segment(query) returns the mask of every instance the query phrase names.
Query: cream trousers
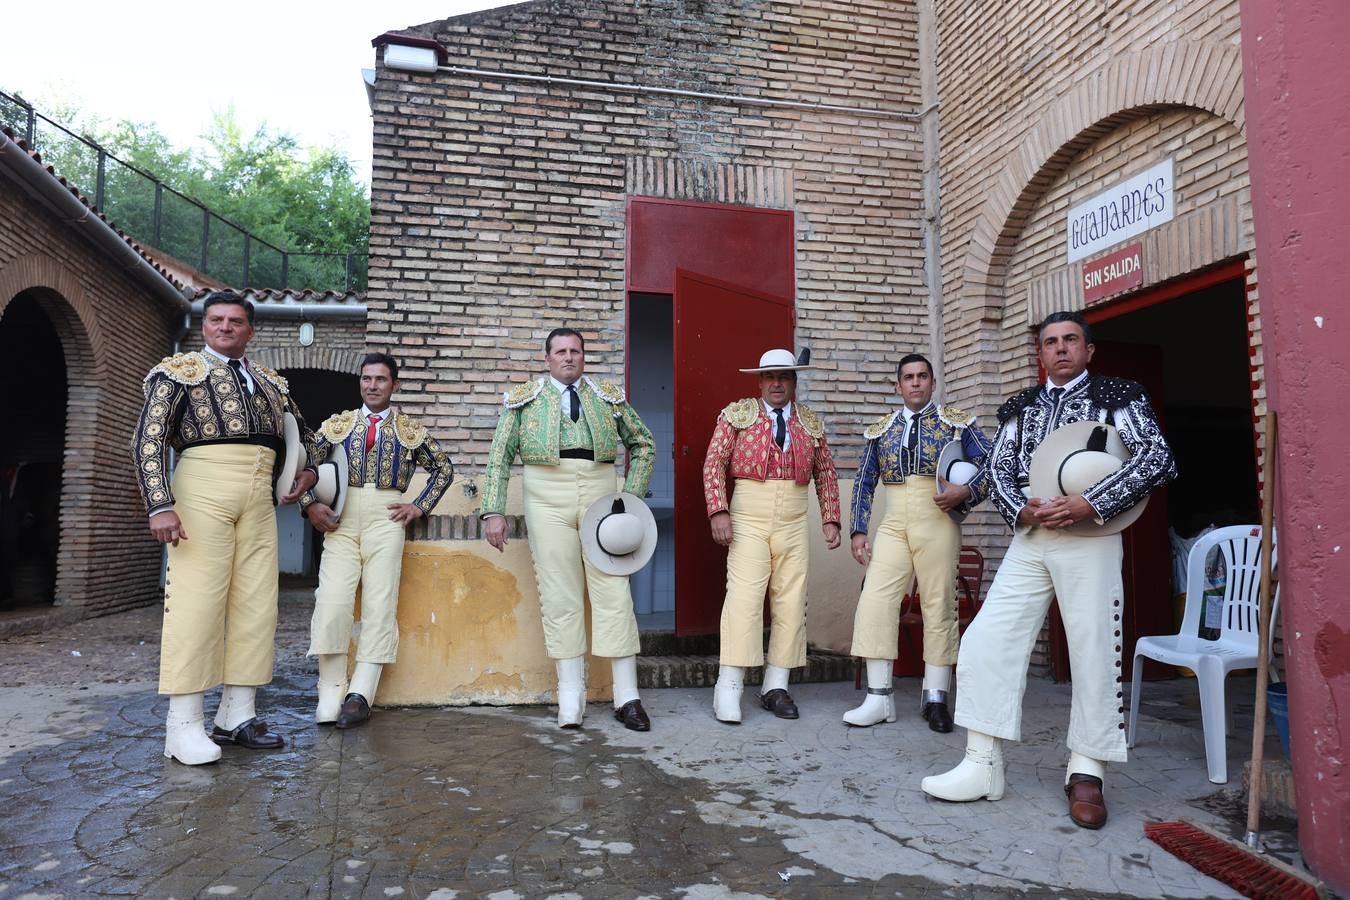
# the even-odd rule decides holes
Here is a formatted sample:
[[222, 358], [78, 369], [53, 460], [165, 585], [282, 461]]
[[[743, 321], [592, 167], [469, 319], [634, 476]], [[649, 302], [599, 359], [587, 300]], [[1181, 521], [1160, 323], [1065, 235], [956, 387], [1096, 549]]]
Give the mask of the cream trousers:
[[733, 535], [727, 558], [727, 589], [721, 615], [720, 638], [720, 663], [725, 666], [752, 667], [764, 664], [763, 617], [765, 593], [768, 589], [771, 623], [767, 662], [772, 665], [790, 669], [806, 664], [806, 597], [809, 545], [807, 486], [786, 480], [759, 481], [736, 478], [730, 506]]
[[357, 662], [384, 664], [396, 662], [398, 643], [397, 610], [405, 527], [389, 519], [388, 504], [402, 502], [402, 491], [365, 485], [350, 488], [338, 529], [325, 535], [311, 628], [310, 656], [347, 653], [351, 637], [356, 590], [361, 587], [361, 630], [357, 645]]
[[937, 486], [935, 477], [915, 476], [900, 484], [883, 484], [887, 510], [872, 543], [872, 555], [856, 610], [851, 655], [869, 659], [894, 659], [897, 654], [900, 605], [917, 574], [923, 624], [923, 660], [931, 665], [950, 666], [956, 661], [959, 641], [956, 602], [956, 571], [961, 537], [959, 525], [932, 501]]
[[578, 529], [583, 514], [594, 501], [617, 489], [615, 464], [563, 458], [557, 466], [525, 465], [523, 486], [527, 532], [539, 591], [546, 650], [552, 659], [570, 659], [587, 653], [585, 598], [589, 597], [591, 609], [591, 643], [594, 656], [623, 657], [636, 655], [639, 649], [638, 631], [627, 577], [610, 575], [595, 568], [583, 559]]
[[250, 444], [218, 444], [188, 448], [179, 460], [173, 478], [175, 510], [188, 537], [168, 549], [161, 649], [159, 694], [199, 693], [222, 683], [251, 687], [271, 682], [278, 595], [277, 525], [273, 502], [273, 449]]
[[1122, 546], [1120, 534], [1086, 538], [1059, 530], [1019, 528], [996, 575], [985, 602], [962, 639], [957, 669], [956, 724], [1003, 739], [1019, 740], [1029, 658], [1052, 599], [1056, 597], [1065, 629], [1073, 676], [1070, 720], [1066, 744], [1070, 750], [1100, 761], [1125, 761], [1127, 757], [1121, 680]]

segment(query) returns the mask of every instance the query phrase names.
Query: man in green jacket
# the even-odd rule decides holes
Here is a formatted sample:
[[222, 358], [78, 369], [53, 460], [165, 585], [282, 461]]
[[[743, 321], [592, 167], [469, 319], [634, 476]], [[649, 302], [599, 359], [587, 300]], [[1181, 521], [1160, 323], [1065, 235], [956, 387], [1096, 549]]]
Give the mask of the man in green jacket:
[[639, 700], [635, 658], [640, 644], [627, 576], [608, 575], [584, 560], [578, 525], [590, 504], [616, 490], [615, 464], [621, 443], [629, 452], [624, 491], [645, 497], [655, 458], [653, 437], [616, 385], [584, 376], [584, 338], [571, 328], [556, 328], [548, 335], [543, 349], [549, 375], [518, 385], [506, 393], [482, 485], [482, 513], [488, 542], [500, 551], [507, 543], [505, 512], [509, 473], [518, 454], [524, 466], [524, 499], [526, 523], [539, 591], [546, 648], [557, 667], [560, 727], [580, 727], [584, 713], [586, 636], [584, 598], [591, 599], [592, 654], [612, 659], [615, 717], [631, 730], [649, 731], [650, 721]]

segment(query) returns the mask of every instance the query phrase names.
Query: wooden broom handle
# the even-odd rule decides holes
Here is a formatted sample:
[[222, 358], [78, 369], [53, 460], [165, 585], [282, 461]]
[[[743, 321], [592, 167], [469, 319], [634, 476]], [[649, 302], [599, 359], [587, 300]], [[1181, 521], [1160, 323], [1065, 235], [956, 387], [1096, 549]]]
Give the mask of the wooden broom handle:
[[1262, 486], [1261, 571], [1260, 579], [1257, 672], [1247, 823], [1247, 844], [1254, 846], [1259, 828], [1260, 806], [1263, 776], [1265, 726], [1267, 707], [1268, 666], [1267, 651], [1271, 625], [1272, 601], [1272, 566], [1274, 503], [1276, 489], [1277, 441], [1277, 417], [1275, 411], [1268, 411], [1265, 417], [1265, 441]]

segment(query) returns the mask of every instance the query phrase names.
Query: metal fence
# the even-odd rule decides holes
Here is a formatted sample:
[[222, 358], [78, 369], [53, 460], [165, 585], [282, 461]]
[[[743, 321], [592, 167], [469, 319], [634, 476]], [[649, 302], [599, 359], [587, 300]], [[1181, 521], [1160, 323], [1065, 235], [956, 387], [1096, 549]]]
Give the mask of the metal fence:
[[214, 212], [196, 200], [163, 183], [155, 175], [122, 160], [91, 139], [81, 136], [42, 114], [23, 99], [0, 91], [0, 122], [42, 155], [44, 162], [91, 198], [98, 210], [128, 234], [215, 279], [235, 287], [365, 291], [368, 257], [366, 252], [331, 253], [299, 252], [280, 248]]

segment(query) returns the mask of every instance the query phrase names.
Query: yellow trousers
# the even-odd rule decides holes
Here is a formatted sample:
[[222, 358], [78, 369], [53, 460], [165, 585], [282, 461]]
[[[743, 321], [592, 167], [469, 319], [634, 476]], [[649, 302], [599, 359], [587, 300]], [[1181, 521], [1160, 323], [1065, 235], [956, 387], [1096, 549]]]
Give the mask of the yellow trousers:
[[591, 608], [591, 643], [593, 655], [604, 657], [635, 656], [639, 649], [638, 631], [627, 577], [611, 575], [591, 566], [583, 557], [578, 530], [584, 512], [596, 500], [616, 490], [615, 464], [563, 458], [557, 466], [525, 465], [523, 487], [526, 523], [540, 597], [543, 628], [547, 652], [553, 659], [566, 659], [584, 655], [587, 650], [584, 601], [588, 596]]
[[807, 487], [788, 480], [759, 481], [736, 478], [730, 506], [733, 535], [727, 558], [727, 589], [721, 615], [720, 636], [720, 664], [729, 666], [752, 667], [764, 664], [763, 615], [765, 593], [768, 589], [771, 623], [767, 663], [788, 669], [806, 664], [806, 592], [809, 549]]
[[173, 478], [175, 508], [188, 538], [169, 546], [161, 643], [159, 693], [169, 695], [201, 692], [223, 683], [246, 686], [267, 684], [272, 677], [278, 594], [277, 524], [273, 502], [273, 450], [255, 445], [221, 444], [187, 448], [178, 463]]
[[308, 654], [347, 654], [352, 631], [355, 596], [359, 584], [362, 596], [361, 630], [357, 645], [356, 661], [380, 664], [395, 663], [398, 647], [397, 608], [405, 527], [391, 520], [388, 505], [402, 501], [401, 491], [366, 485], [350, 488], [338, 529], [325, 535]]
[[887, 509], [872, 543], [873, 552], [856, 610], [851, 655], [874, 659], [895, 659], [897, 651], [900, 606], [917, 573], [923, 623], [923, 658], [926, 663], [945, 666], [956, 663], [959, 640], [956, 600], [956, 573], [961, 537], [959, 525], [932, 502], [936, 487], [934, 477], [914, 476], [900, 484], [883, 484]]

